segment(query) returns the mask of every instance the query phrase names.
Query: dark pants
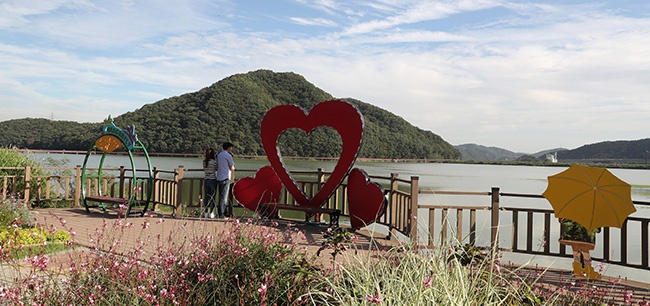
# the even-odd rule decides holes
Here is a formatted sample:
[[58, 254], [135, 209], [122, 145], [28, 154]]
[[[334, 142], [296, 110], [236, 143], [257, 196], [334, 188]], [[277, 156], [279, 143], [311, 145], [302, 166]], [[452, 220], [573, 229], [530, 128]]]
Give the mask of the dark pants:
[[216, 179], [205, 179], [204, 182], [204, 189], [205, 195], [204, 199], [205, 211], [206, 213], [210, 213], [214, 212], [215, 207], [216, 195], [216, 191], [217, 183]]
[[218, 188], [219, 192], [218, 211], [218, 216], [222, 218], [226, 216], [226, 210], [229, 194], [230, 180], [223, 180], [221, 181], [217, 181]]

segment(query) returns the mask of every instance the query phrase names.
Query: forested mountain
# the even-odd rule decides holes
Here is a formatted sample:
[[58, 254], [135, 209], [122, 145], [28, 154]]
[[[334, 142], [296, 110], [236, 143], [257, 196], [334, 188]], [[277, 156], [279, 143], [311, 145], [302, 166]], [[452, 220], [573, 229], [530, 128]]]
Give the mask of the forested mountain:
[[101, 123], [81, 123], [70, 121], [55, 121], [47, 119], [43, 119], [26, 118], [24, 119], [17, 119], [0, 122], [0, 147], [13, 147], [37, 149], [57, 149], [80, 150], [87, 150], [89, 145], [91, 144], [101, 131]]
[[526, 154], [522, 153], [517, 153], [504, 149], [496, 147], [487, 147], [482, 145], [474, 144], [465, 144], [454, 146], [461, 152], [463, 160], [484, 161], [511, 161], [515, 160], [521, 156]]
[[557, 158], [559, 162], [587, 162], [592, 161], [607, 162], [611, 161], [631, 163], [646, 162], [650, 159], [650, 138], [646, 139], [631, 140], [607, 141], [584, 145], [575, 149], [569, 149], [561, 148], [549, 149], [531, 154], [521, 153], [517, 153], [504, 149], [496, 147], [490, 147], [474, 144], [466, 144], [454, 146], [461, 152], [463, 160], [478, 161], [508, 161], [513, 160], [527, 162], [543, 162], [547, 160], [546, 153], [557, 153]]
[[[264, 155], [259, 136], [260, 123], [265, 113], [274, 106], [285, 104], [296, 104], [308, 111], [318, 102], [334, 99], [331, 95], [311, 84], [303, 77], [294, 73], [277, 73], [267, 70], [260, 70], [247, 73], [233, 75], [198, 91], [148, 104], [137, 110], [114, 117], [116, 125], [123, 128], [130, 124], [135, 124], [137, 134], [150, 152], [185, 153], [199, 153], [209, 146], [218, 147], [224, 140], [235, 143], [235, 153], [241, 155]], [[358, 107], [365, 119], [365, 133], [359, 157], [382, 158], [397, 158], [460, 159], [460, 152], [436, 134], [418, 128], [392, 113], [364, 102], [349, 98], [345, 100]], [[35, 149], [53, 149], [86, 150], [100, 133], [101, 123], [84, 123], [53, 121], [45, 119], [20, 119], [0, 122], [0, 146], [13, 146]], [[279, 145], [284, 156], [325, 156], [334, 157], [340, 155], [341, 141], [337, 133], [329, 128], [319, 128], [307, 137], [304, 132], [292, 129], [282, 134], [279, 140]]]
[[605, 141], [600, 143], [588, 144], [572, 150], [558, 152], [558, 160], [600, 159], [636, 159], [640, 160], [648, 158], [650, 153], [650, 138], [634, 140]]

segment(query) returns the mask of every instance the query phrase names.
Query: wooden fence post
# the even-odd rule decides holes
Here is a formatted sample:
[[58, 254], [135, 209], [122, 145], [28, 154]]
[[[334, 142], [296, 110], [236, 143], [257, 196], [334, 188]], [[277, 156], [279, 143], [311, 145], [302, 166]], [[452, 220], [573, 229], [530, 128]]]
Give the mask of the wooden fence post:
[[500, 211], [499, 203], [500, 201], [500, 193], [499, 195], [500, 187], [492, 187], [491, 192], [491, 243], [492, 247], [498, 250], [498, 235], [500, 223], [500, 217], [499, 219]]
[[419, 192], [419, 176], [411, 176], [411, 205], [408, 224], [410, 224], [411, 236], [411, 241], [414, 245], [417, 249], [418, 243], [418, 210], [419, 204], [418, 200]]
[[177, 185], [176, 192], [177, 192], [176, 196], [176, 200], [175, 215], [178, 216], [182, 217], [183, 207], [182, 203], [183, 195], [183, 185], [184, 167], [180, 164], [178, 168], [176, 171], [175, 177], [176, 187]]
[[398, 181], [397, 181], [399, 174], [397, 173], [391, 173], [390, 178], [390, 185], [388, 193], [388, 203], [384, 209], [385, 211], [384, 215], [385, 221], [389, 226], [389, 230], [386, 239], [390, 239], [394, 235], [393, 231], [397, 229], [396, 228], [393, 221], [397, 208], [395, 204], [395, 197], [396, 197], [395, 193], [398, 189]]
[[80, 207], [81, 187], [81, 180], [82, 180], [81, 176], [81, 172], [82, 170], [81, 165], [76, 165], [75, 172], [75, 188], [74, 203], [74, 207]]
[[24, 175], [25, 181], [24, 196], [24, 200], [26, 203], [29, 202], [30, 197], [30, 193], [31, 183], [30, 184], [31, 178], [31, 166], [27, 165], [26, 167], [25, 165], [25, 177]]

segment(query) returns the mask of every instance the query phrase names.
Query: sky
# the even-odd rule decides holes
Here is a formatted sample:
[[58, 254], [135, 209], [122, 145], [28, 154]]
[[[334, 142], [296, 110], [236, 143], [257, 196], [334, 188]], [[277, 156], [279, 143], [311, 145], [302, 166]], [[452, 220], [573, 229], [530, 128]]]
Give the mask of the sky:
[[524, 153], [533, 153], [552, 148], [573, 148], [604, 141], [650, 138], [650, 0], [539, 0], [347, 0], [105, 0], [0, 0], [0, 121], [30, 117], [100, 123], [109, 114], [117, 116], [165, 98], [197, 91], [231, 75], [261, 69], [302, 74], [309, 82], [338, 98], [354, 98], [388, 110], [418, 127], [435, 133], [453, 145], [472, 143]]

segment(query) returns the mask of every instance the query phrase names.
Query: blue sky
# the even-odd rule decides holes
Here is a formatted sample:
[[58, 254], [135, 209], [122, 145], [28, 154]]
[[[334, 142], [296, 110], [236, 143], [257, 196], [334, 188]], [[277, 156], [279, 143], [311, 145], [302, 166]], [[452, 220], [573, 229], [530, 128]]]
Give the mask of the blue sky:
[[650, 0], [554, 1], [458, 0], [438, 1], [380, 0], [339, 1], [327, 0], [230, 1], [226, 0], [110, 0], [0, 0], [0, 121], [28, 117], [98, 123], [109, 114], [115, 116], [171, 96], [197, 91], [233, 74], [262, 69], [298, 73], [318, 87], [339, 98], [352, 97], [391, 111], [423, 129], [432, 131], [454, 145], [473, 143], [529, 153], [557, 147], [576, 148], [585, 144], [611, 140], [632, 140], [650, 137]]

